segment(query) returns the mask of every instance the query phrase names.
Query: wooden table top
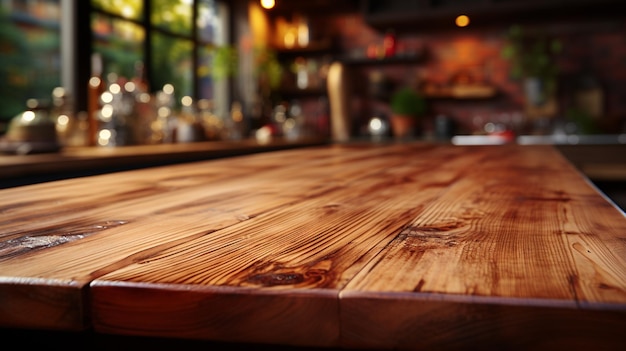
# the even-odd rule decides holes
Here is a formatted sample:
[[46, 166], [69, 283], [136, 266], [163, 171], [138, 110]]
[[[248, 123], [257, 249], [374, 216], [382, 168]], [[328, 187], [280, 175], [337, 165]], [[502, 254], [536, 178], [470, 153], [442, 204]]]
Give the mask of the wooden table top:
[[374, 349], [451, 349], [469, 345], [505, 349], [548, 349], [583, 346], [621, 350], [626, 343], [626, 216], [550, 145], [459, 146], [423, 143], [362, 144], [316, 146], [51, 182], [0, 190], [0, 327], [75, 330], [92, 328], [98, 333], [289, 345]]

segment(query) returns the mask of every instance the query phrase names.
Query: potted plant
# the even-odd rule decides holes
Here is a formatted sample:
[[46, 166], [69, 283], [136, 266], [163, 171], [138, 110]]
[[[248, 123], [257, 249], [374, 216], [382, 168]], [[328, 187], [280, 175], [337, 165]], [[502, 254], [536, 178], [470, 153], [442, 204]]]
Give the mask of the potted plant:
[[413, 136], [415, 130], [419, 120], [425, 111], [425, 100], [423, 96], [411, 87], [406, 86], [399, 89], [392, 94], [390, 100], [390, 104], [391, 114], [390, 121], [393, 135], [398, 138], [405, 138]]
[[514, 25], [510, 27], [506, 37], [507, 41], [502, 50], [502, 57], [510, 61], [511, 65], [511, 77], [515, 79], [521, 79], [522, 81], [527, 100], [527, 104], [535, 107], [543, 105], [551, 100], [556, 92], [558, 68], [553, 58], [555, 54], [559, 53], [563, 47], [559, 41], [538, 33], [531, 35], [519, 25]]
[[213, 47], [213, 77], [216, 79], [226, 79], [236, 75], [238, 72], [239, 58], [239, 54], [236, 47], [229, 45], [219, 45]]

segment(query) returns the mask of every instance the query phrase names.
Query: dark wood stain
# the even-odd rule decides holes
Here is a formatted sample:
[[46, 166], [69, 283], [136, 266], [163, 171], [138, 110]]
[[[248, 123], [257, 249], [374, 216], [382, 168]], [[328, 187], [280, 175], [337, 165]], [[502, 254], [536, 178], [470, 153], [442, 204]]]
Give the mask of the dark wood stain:
[[580, 280], [577, 274], [572, 273], [567, 277], [571, 293], [574, 298], [574, 300], [578, 305], [579, 301], [578, 292], [580, 288]]
[[425, 284], [425, 283], [424, 279], [420, 279], [417, 285], [413, 290], [415, 292], [421, 292], [423, 287]]
[[543, 202], [561, 202], [566, 203], [572, 201], [571, 197], [566, 194], [562, 191], [555, 191], [551, 194], [547, 192], [545, 196], [531, 196], [521, 195], [516, 198], [517, 201], [524, 202], [528, 201]]
[[533, 201], [558, 202], [568, 202], [572, 200], [569, 198], [549, 197], [530, 197], [520, 196], [522, 197], [518, 197], [518, 200], [523, 202], [528, 201]]
[[281, 285], [292, 285], [299, 284], [305, 281], [306, 279], [304, 275], [300, 273], [290, 272], [285, 273], [270, 273], [260, 274], [254, 275], [248, 278], [248, 282], [255, 284], [261, 285], [267, 287]]
[[168, 191], [174, 190], [167, 187], [157, 186], [151, 186], [135, 189], [117, 194], [116, 197], [120, 197], [126, 199], [138, 198], [143, 197], [147, 197], [162, 194]]

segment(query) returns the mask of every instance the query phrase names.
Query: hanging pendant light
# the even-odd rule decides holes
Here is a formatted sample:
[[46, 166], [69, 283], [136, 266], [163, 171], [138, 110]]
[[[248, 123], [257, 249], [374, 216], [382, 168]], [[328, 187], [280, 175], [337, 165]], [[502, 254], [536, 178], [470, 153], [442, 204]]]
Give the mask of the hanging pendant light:
[[260, 2], [262, 7], [266, 9], [272, 9], [275, 5], [275, 0], [261, 0]]
[[455, 20], [455, 24], [459, 27], [465, 27], [469, 25], [470, 21], [469, 17], [466, 15], [458, 15]]

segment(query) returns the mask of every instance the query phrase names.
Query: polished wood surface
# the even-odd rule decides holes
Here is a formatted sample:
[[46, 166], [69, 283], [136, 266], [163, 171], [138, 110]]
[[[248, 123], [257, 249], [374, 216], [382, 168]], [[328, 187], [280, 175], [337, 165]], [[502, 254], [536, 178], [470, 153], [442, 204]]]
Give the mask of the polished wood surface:
[[0, 190], [0, 326], [76, 330], [91, 328], [98, 333], [305, 346], [392, 349], [456, 348], [468, 344], [502, 348], [545, 348], [587, 345], [620, 349], [626, 342], [626, 217], [551, 146], [458, 146], [422, 143], [392, 143], [384, 144], [344, 144], [296, 149], [140, 170]]

